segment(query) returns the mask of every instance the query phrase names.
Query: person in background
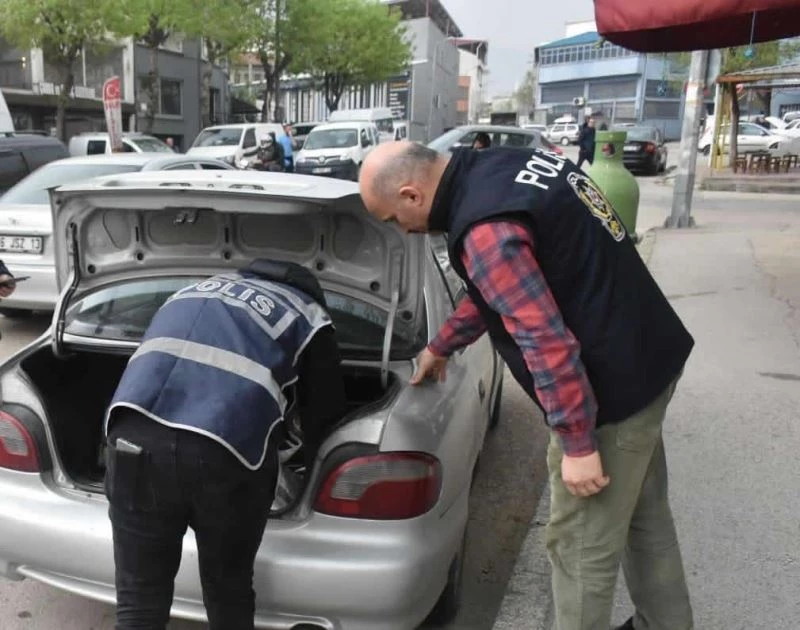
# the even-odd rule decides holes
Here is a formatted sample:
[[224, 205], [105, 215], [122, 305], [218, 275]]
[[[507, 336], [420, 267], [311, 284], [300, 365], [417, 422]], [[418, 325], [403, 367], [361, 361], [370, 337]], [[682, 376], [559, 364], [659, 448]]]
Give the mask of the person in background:
[[177, 152], [176, 148], [175, 147], [174, 139], [172, 137], [168, 137], [165, 142], [172, 150]]
[[6, 266], [3, 261], [0, 260], [0, 298], [5, 298], [10, 296], [15, 290], [15, 285], [13, 276]]
[[588, 161], [590, 165], [593, 164], [595, 144], [595, 122], [593, 118], [589, 117], [582, 126], [580, 131], [578, 140], [579, 150], [579, 157], [577, 165], [580, 169], [584, 161]]
[[293, 144], [292, 129], [291, 125], [288, 124], [284, 126], [285, 135], [280, 137], [280, 143], [284, 152], [284, 164], [286, 172], [294, 172], [293, 151]]
[[473, 143], [472, 148], [476, 150], [482, 150], [487, 149], [491, 147], [491, 140], [488, 134], [484, 132], [479, 132], [476, 137]]

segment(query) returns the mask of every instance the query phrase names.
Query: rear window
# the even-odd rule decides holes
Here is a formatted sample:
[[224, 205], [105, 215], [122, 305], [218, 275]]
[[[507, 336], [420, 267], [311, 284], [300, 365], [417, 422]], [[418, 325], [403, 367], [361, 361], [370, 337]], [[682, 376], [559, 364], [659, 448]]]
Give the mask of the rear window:
[[106, 150], [106, 140], [89, 140], [87, 143], [87, 155], [96, 155], [105, 154]]
[[80, 164], [58, 163], [44, 166], [30, 175], [8, 191], [0, 200], [4, 204], [25, 204], [50, 205], [48, 190], [69, 183], [74, 183], [100, 176], [132, 172], [142, 170], [140, 165], [99, 163], [95, 164]]
[[130, 141], [143, 152], [175, 153], [165, 142], [164, 142], [156, 138], [135, 138]]
[[632, 128], [627, 130], [627, 136], [626, 140], [629, 141], [652, 142], [656, 140], [656, 131], [653, 129], [642, 129]]
[[[122, 341], [137, 341], [141, 339], [156, 312], [172, 294], [192, 284], [205, 280], [206, 276], [138, 280], [104, 287], [86, 295], [74, 303], [67, 311], [65, 319], [65, 332], [73, 335]], [[387, 313], [382, 309], [337, 293], [326, 292], [329, 312], [336, 328], [337, 341], [341, 349], [349, 354], [376, 358], [380, 356], [388, 317]], [[417, 330], [399, 317], [396, 321], [393, 339], [393, 355], [404, 358], [414, 355], [424, 344], [427, 337], [427, 330]]]

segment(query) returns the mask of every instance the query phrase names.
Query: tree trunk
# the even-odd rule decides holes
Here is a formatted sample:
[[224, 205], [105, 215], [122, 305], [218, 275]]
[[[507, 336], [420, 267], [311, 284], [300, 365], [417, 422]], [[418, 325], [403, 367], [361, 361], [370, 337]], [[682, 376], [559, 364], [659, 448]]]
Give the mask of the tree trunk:
[[271, 102], [272, 65], [267, 61], [265, 56], [262, 56], [262, 68], [264, 72], [264, 82], [263, 101], [261, 109], [261, 122], [268, 122], [271, 109]]
[[330, 112], [337, 111], [346, 83], [344, 77], [340, 74], [326, 74], [324, 78], [324, 91], [326, 104]]
[[729, 152], [730, 158], [730, 163], [729, 165], [732, 169], [735, 164], [738, 154], [738, 134], [740, 115], [740, 107], [735, 85], [731, 85], [731, 90], [732, 94], [731, 101], [731, 108], [732, 110], [730, 130], [730, 148]]
[[202, 110], [201, 114], [202, 122], [201, 128], [206, 128], [216, 123], [211, 120], [211, 86], [213, 75], [213, 62], [209, 52], [209, 59], [204, 63], [202, 77]]
[[273, 67], [274, 74], [272, 83], [274, 91], [274, 107], [273, 120], [276, 122], [282, 122], [280, 119], [280, 78], [281, 70], [279, 62], [282, 53], [280, 37], [281, 33], [280, 25], [281, 23], [281, 0], [275, 0], [275, 63]]
[[56, 125], [56, 132], [57, 136], [62, 142], [66, 143], [68, 139], [66, 136], [66, 110], [71, 98], [71, 93], [73, 89], [75, 80], [71, 62], [65, 69], [64, 81], [63, 82], [57, 100]]
[[158, 44], [152, 41], [149, 45], [150, 51], [150, 66], [148, 74], [144, 80], [142, 86], [145, 93], [145, 101], [147, 108], [143, 121], [143, 127], [142, 131], [146, 133], [152, 133], [155, 117], [159, 107], [159, 53]]

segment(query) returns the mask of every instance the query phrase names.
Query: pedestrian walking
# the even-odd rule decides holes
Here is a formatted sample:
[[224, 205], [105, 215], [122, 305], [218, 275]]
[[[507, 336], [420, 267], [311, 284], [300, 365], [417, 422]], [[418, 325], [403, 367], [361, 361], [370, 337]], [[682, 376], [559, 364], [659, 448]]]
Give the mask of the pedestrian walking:
[[577, 165], [580, 169], [584, 161], [588, 161], [590, 165], [593, 164], [596, 132], [594, 119], [590, 116], [581, 127], [578, 140], [579, 150], [579, 157]]
[[164, 630], [168, 622], [186, 527], [194, 529], [205, 606], [211, 630], [253, 630], [254, 622], [253, 566], [274, 498], [279, 464], [276, 445], [285, 411], [294, 404], [302, 427], [307, 465], [313, 462], [326, 429], [345, 413], [345, 395], [338, 350], [322, 290], [311, 272], [297, 265], [257, 259], [241, 272], [220, 274], [176, 292], [157, 312], [124, 373], [112, 401], [106, 421], [107, 451], [106, 491], [113, 533], [117, 602], [116, 630]]
[[691, 630], [692, 614], [678, 543], [667, 495], [667, 468], [661, 430], [666, 410], [694, 342], [648, 271], [610, 203], [591, 180], [562, 155], [536, 149], [498, 148], [492, 151], [456, 150], [446, 157], [421, 145], [405, 142], [379, 147], [366, 159], [361, 172], [361, 193], [367, 209], [380, 220], [393, 221], [408, 232], [446, 233], [451, 264], [467, 286], [467, 294], [438, 335], [420, 355], [412, 384], [422, 384], [427, 378], [444, 379], [448, 357], [487, 332], [517, 381], [543, 410], [552, 434], [547, 455], [552, 510], [546, 533], [558, 630], [602, 630], [609, 629], [617, 574], [621, 563], [637, 615], [626, 627], [641, 630]]

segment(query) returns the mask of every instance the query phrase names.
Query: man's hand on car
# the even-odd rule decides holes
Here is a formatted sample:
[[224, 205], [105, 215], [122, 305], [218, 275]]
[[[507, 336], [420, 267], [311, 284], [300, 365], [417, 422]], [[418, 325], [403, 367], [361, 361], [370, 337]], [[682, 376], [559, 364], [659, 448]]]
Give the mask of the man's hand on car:
[[577, 457], [563, 456], [561, 468], [563, 483], [573, 495], [581, 497], [588, 497], [598, 493], [610, 483], [610, 478], [604, 475], [600, 453], [596, 451], [589, 455]]
[[419, 385], [423, 383], [426, 378], [436, 379], [440, 382], [446, 381], [446, 368], [448, 357], [440, 357], [434, 354], [426, 347], [417, 357], [417, 361], [418, 365], [415, 373], [409, 382], [413, 385]]
[[0, 298], [5, 298], [11, 295], [15, 289], [16, 284], [15, 283], [13, 277], [7, 274], [2, 274], [4, 275], [0, 275]]

